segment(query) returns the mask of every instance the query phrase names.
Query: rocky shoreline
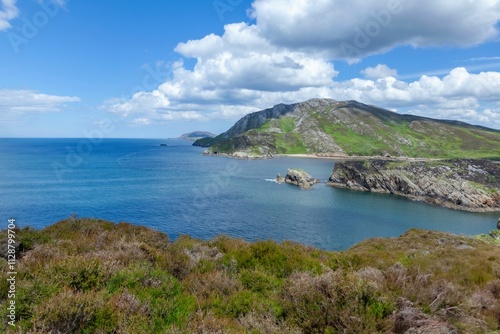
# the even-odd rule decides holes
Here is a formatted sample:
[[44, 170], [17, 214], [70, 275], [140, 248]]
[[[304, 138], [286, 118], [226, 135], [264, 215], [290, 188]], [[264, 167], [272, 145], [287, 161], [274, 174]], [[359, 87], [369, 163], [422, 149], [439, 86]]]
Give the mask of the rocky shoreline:
[[[462, 159], [446, 160], [440, 159], [382, 156], [352, 156], [333, 154], [281, 154], [262, 156], [249, 154], [244, 152], [224, 153], [213, 153], [205, 150], [204, 155], [225, 157], [237, 159], [250, 160], [292, 157], [314, 159], [325, 159], [336, 161], [335, 168], [326, 185], [333, 187], [359, 191], [400, 195], [413, 200], [457, 210], [476, 212], [500, 212], [500, 163], [488, 160]], [[285, 182], [300, 186], [299, 181], [291, 182], [291, 178], [284, 177], [282, 181], [276, 179], [277, 183]], [[305, 189], [310, 189], [313, 183]]]
[[377, 156], [364, 156], [348, 155], [336, 153], [321, 153], [299, 154], [279, 154], [257, 155], [239, 151], [231, 153], [212, 152], [206, 149], [201, 155], [210, 156], [227, 157], [242, 160], [258, 160], [291, 157], [296, 158], [319, 159], [323, 159], [337, 161], [383, 160], [386, 161], [439, 161], [443, 159], [431, 158], [419, 158], [407, 157]]
[[431, 204], [458, 210], [477, 212], [500, 212], [500, 164], [485, 160], [456, 159], [458, 160], [427, 161], [391, 162], [382, 160], [341, 162], [336, 164], [334, 170], [327, 183], [329, 186], [359, 191], [364, 191], [397, 195]]

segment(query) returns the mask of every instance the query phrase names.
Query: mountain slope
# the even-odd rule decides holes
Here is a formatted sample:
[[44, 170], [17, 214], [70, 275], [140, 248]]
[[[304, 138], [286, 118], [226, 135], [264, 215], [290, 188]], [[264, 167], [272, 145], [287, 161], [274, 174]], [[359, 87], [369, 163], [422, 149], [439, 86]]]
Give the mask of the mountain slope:
[[439, 120], [409, 115], [402, 115], [383, 109], [353, 101], [337, 101], [329, 99], [313, 99], [305, 102], [288, 105], [280, 104], [272, 108], [246, 115], [226, 132], [212, 139], [205, 139], [195, 142], [195, 145], [209, 147], [210, 153], [229, 153], [242, 152], [258, 156], [271, 156], [277, 154], [293, 154], [316, 153], [355, 156], [385, 156], [439, 158], [477, 158], [500, 159], [500, 131], [453, 121]]

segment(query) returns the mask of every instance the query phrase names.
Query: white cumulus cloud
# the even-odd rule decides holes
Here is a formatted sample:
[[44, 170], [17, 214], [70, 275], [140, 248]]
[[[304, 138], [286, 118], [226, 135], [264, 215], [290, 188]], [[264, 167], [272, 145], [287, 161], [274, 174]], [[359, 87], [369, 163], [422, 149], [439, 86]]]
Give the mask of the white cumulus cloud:
[[2, 0], [1, 3], [2, 4], [0, 12], [0, 31], [4, 31], [10, 28], [11, 26], [12, 25], [8, 22], [11, 20], [15, 18], [19, 15], [19, 11], [17, 7], [16, 6], [16, 1], [18, 0]]
[[40, 93], [30, 90], [14, 90], [0, 89], [0, 109], [5, 113], [50, 112], [60, 111], [62, 107], [63, 107], [69, 103], [75, 102], [79, 102], [80, 98], [77, 97], [49, 95]]
[[[419, 113], [432, 117], [449, 117], [476, 122], [495, 122], [498, 109], [494, 104], [500, 100], [500, 72], [469, 73], [465, 68], [457, 68], [438, 75], [420, 75], [404, 80], [398, 76], [397, 70], [382, 64], [362, 70], [364, 77], [343, 81], [335, 81], [338, 74], [332, 61], [342, 59], [352, 62], [369, 55], [384, 52], [401, 45], [420, 47], [454, 46], [465, 47], [488, 41], [498, 36], [496, 25], [500, 18], [500, 0], [444, 0], [439, 2], [406, 0], [313, 0], [255, 0], [250, 13], [256, 24], [242, 23], [227, 24], [222, 35], [210, 34], [203, 38], [179, 43], [175, 50], [182, 58], [171, 66], [169, 78], [152, 89], [138, 92], [128, 99], [111, 99], [102, 104], [103, 109], [134, 119], [135, 124], [148, 124], [153, 121], [235, 119], [247, 113], [272, 106], [278, 103], [292, 103], [318, 97], [326, 97], [341, 100], [352, 99], [403, 112]], [[195, 59], [194, 67], [185, 66], [183, 59]], [[351, 46], [349, 55], [342, 47]]]
[[138, 92], [127, 100], [112, 99], [105, 102], [102, 108], [126, 116], [133, 114], [147, 114], [158, 119], [166, 120], [179, 119], [196, 119], [231, 118], [242, 116], [247, 112], [254, 111], [256, 107], [266, 107], [279, 99], [288, 102], [296, 102], [292, 99], [308, 99], [312, 94], [316, 95], [329, 85], [337, 74], [332, 63], [320, 57], [315, 57], [303, 52], [295, 52], [274, 46], [258, 34], [256, 27], [242, 23], [226, 25], [223, 36], [209, 35], [199, 40], [192, 40], [178, 45], [175, 50], [185, 58], [196, 58], [196, 64], [192, 70], [186, 68], [182, 60], [175, 63], [171, 68], [172, 78], [161, 84], [153, 92]]
[[498, 109], [485, 109], [482, 105], [500, 103], [500, 72], [483, 72], [476, 74], [469, 73], [465, 68], [455, 68], [447, 75], [442, 78], [435, 76], [423, 76], [418, 80], [411, 82], [400, 81], [393, 77], [380, 78], [376, 80], [362, 79], [352, 79], [347, 81], [335, 83], [332, 88], [332, 96], [341, 100], [356, 100], [379, 106], [429, 117], [452, 119], [498, 127], [500, 126]]
[[274, 44], [296, 49], [300, 48], [325, 51], [335, 58], [344, 58], [358, 59], [371, 54], [384, 52], [400, 45], [411, 45], [417, 47], [442, 46], [472, 46], [497, 37], [498, 31], [496, 25], [500, 19], [500, 0], [444, 0], [437, 2], [433, 0], [375, 0], [371, 1], [361, 0], [304, 0], [298, 1], [276, 0], [256, 0], [252, 5], [252, 16], [256, 19], [258, 30]]
[[378, 66], [373, 67], [369, 67], [362, 71], [361, 72], [366, 78], [375, 79], [383, 78], [388, 77], [397, 77], [397, 70], [389, 68], [387, 65], [381, 64], [376, 65]]

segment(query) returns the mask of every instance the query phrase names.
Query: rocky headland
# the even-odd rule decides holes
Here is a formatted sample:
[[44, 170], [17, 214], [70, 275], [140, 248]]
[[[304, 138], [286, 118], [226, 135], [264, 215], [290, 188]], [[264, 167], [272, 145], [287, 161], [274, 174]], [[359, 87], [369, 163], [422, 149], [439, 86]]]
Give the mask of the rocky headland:
[[332, 187], [379, 193], [395, 194], [430, 204], [437, 205], [453, 209], [476, 212], [500, 212], [500, 164], [486, 160], [456, 159], [458, 160], [393, 162], [381, 160], [340, 162], [336, 164], [327, 184]]
[[403, 115], [381, 108], [354, 101], [337, 101], [329, 99], [312, 99], [308, 101], [288, 105], [280, 104], [268, 109], [248, 114], [235, 123], [230, 129], [214, 138], [205, 138], [197, 141], [192, 145], [207, 147], [205, 154], [221, 155], [241, 159], [249, 159], [273, 157], [284, 155], [311, 155], [317, 157], [344, 158], [360, 157], [411, 158], [429, 158], [452, 159], [458, 158], [489, 159], [500, 157], [500, 131], [454, 121], [439, 120], [409, 115]]

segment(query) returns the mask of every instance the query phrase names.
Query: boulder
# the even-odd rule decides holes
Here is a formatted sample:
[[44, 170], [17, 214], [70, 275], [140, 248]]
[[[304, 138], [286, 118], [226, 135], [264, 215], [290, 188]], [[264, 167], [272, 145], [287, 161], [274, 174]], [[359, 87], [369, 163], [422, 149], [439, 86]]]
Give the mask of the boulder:
[[322, 182], [321, 181], [315, 178], [314, 178], [306, 172], [302, 170], [290, 169], [288, 169], [288, 171], [285, 177], [285, 182], [291, 184], [296, 185], [300, 187], [304, 190], [309, 190], [314, 184], [318, 183]]

